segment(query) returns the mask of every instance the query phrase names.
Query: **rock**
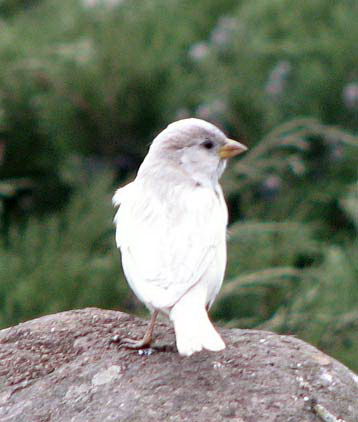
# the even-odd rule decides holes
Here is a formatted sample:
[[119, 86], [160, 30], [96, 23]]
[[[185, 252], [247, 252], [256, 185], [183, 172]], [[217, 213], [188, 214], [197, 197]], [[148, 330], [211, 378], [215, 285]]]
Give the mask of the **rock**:
[[345, 422], [358, 422], [358, 377], [343, 365], [315, 348], [296, 338], [256, 330], [220, 329], [228, 348], [221, 352], [200, 352], [188, 358], [179, 356], [174, 346], [174, 334], [170, 323], [159, 322], [155, 329], [156, 343], [144, 352], [122, 349], [110, 339], [114, 336], [139, 338], [143, 335], [147, 322], [120, 312], [90, 308], [61, 313], [40, 318], [0, 331], [0, 422], [6, 422], [100, 422], [169, 421], [286, 422], [320, 422], [325, 413]]

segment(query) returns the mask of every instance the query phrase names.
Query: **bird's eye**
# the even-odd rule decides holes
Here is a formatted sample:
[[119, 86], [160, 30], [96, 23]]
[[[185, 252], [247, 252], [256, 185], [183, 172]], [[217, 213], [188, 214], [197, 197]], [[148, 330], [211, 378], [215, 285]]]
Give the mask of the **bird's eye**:
[[203, 142], [202, 145], [204, 148], [209, 150], [213, 148], [214, 147], [214, 143], [212, 141], [208, 140], [207, 140]]

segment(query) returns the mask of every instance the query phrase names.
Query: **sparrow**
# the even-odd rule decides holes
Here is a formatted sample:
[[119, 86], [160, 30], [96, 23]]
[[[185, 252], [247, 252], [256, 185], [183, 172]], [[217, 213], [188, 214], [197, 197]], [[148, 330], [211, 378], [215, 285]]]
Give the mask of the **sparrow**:
[[129, 285], [135, 294], [153, 314], [143, 339], [139, 340], [127, 339], [122, 340], [123, 346], [131, 348], [147, 347], [152, 343], [154, 324], [159, 313], [167, 315], [174, 325], [177, 349], [180, 355], [189, 356], [202, 350], [219, 351], [225, 349], [225, 344], [208, 317], [208, 312], [222, 285], [226, 264], [226, 231], [228, 220], [228, 212], [219, 180], [225, 169], [228, 159], [247, 150], [247, 146], [228, 138], [219, 128], [201, 119], [189, 118], [173, 122], [154, 139], [134, 181], [117, 190], [112, 198], [114, 206], [119, 207], [115, 215], [116, 243], [121, 253], [123, 270]]

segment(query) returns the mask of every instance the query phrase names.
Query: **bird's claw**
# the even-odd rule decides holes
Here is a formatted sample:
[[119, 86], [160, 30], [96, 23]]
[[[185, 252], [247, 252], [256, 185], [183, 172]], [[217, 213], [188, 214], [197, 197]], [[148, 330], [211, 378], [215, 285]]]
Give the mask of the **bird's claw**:
[[141, 340], [137, 340], [128, 338], [120, 338], [120, 336], [116, 335], [110, 339], [111, 344], [112, 343], [119, 343], [119, 348], [138, 349], [142, 349], [147, 348], [151, 345], [149, 344], [152, 342], [145, 338]]

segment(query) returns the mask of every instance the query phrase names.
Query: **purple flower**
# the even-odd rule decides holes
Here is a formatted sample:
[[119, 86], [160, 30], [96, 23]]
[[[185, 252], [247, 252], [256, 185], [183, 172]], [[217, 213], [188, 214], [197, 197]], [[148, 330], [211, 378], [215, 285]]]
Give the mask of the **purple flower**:
[[282, 95], [285, 89], [287, 80], [292, 67], [290, 63], [286, 60], [282, 60], [277, 63], [271, 71], [268, 78], [265, 88], [265, 92], [270, 96], [275, 97]]
[[352, 82], [348, 84], [347, 84], [343, 89], [342, 95], [345, 106], [349, 109], [357, 109], [358, 107], [358, 83], [356, 82]]
[[221, 17], [218, 21], [217, 25], [216, 25], [211, 34], [211, 41], [214, 45], [222, 47], [227, 46], [232, 39], [233, 33], [237, 26], [237, 22], [236, 19], [229, 17]]
[[192, 45], [189, 50], [188, 54], [191, 59], [195, 62], [199, 62], [205, 59], [208, 55], [210, 51], [209, 46], [207, 42], [201, 41], [203, 42], [198, 42]]

